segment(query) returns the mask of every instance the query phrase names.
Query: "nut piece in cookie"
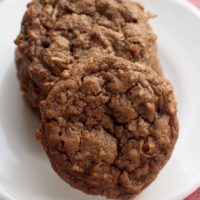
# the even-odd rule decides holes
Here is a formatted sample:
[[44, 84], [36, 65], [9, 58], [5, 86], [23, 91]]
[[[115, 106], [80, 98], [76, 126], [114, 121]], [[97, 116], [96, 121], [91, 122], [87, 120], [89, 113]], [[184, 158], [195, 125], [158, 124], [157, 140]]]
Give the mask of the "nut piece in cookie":
[[101, 195], [111, 198], [127, 199], [138, 194], [153, 181], [170, 157], [178, 136], [178, 124], [176, 107], [176, 103], [171, 85], [145, 66], [137, 63], [133, 63], [118, 57], [112, 56], [99, 56], [101, 55], [82, 60], [74, 64], [71, 70], [65, 72], [62, 79], [56, 83], [54, 87], [49, 94], [46, 100], [41, 103], [42, 124], [40, 129], [41, 141], [54, 169], [59, 175], [64, 180], [72, 186], [88, 194]]

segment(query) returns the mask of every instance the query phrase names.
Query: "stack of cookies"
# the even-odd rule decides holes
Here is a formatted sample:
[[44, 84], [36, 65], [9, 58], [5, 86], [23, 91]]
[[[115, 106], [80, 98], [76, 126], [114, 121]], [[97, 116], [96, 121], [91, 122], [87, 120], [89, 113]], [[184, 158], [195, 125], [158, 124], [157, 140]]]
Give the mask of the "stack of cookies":
[[16, 58], [18, 77], [23, 95], [31, 107], [39, 114], [41, 121], [41, 126], [36, 134], [48, 156], [53, 168], [62, 179], [72, 186], [88, 194], [99, 195], [117, 199], [128, 199], [138, 194], [153, 181], [170, 157], [178, 136], [178, 126], [176, 102], [171, 84], [163, 78], [162, 72], [156, 50], [156, 37], [148, 22], [153, 15], [144, 11], [143, 5], [125, 0], [33, 0], [28, 6], [23, 19], [20, 33], [16, 40], [17, 47]]

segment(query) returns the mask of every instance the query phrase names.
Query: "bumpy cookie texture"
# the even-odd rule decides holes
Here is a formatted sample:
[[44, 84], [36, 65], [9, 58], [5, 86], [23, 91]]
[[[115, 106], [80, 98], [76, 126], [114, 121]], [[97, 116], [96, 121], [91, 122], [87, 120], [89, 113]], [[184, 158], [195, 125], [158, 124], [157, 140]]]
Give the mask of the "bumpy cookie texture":
[[27, 67], [29, 64], [28, 60], [23, 56], [21, 54], [18, 50], [16, 50], [15, 59], [16, 57], [17, 75], [18, 79], [20, 83], [20, 87], [23, 92], [23, 94], [24, 98], [29, 105], [39, 114], [40, 112], [38, 106], [39, 104], [46, 96], [30, 78], [28, 74]]
[[127, 199], [136, 195], [152, 182], [170, 157], [178, 136], [178, 126], [176, 104], [171, 85], [151, 70], [140, 64], [131, 62], [114, 56], [97, 56], [82, 60], [70, 68], [72, 70], [67, 70], [62, 73], [62, 80], [58, 81], [49, 94], [46, 100], [41, 102], [42, 124], [40, 131], [40, 138], [55, 171], [67, 182], [72, 186], [90, 194], [103, 195], [109, 198], [116, 198]]
[[159, 73], [161, 72], [156, 52], [156, 36], [152, 31], [148, 23], [148, 19], [153, 15], [144, 12], [144, 8], [140, 5], [136, 3], [132, 3], [128, 0], [58, 0], [34, 0], [29, 5], [22, 22], [22, 26], [21, 31], [16, 41], [19, 50], [26, 60], [28, 60], [27, 69], [28, 76], [35, 84], [41, 92], [47, 95], [57, 79], [64, 70], [68, 69], [69, 65], [81, 57], [89, 54], [95, 50], [101, 54], [110, 54], [119, 56], [129, 60], [145, 63]]

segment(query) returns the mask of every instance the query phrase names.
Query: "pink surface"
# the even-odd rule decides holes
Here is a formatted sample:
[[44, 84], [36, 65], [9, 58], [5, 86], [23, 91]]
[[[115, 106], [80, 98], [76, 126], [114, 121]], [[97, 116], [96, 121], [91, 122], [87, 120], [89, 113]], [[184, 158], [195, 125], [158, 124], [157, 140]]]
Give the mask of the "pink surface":
[[191, 2], [199, 8], [200, 8], [200, 0], [190, 0]]
[[200, 200], [200, 188], [192, 194], [187, 198], [184, 200]]
[[[196, 190], [198, 191], [196, 191], [187, 198], [184, 200], [200, 200], [200, 188], [198, 189]], [[200, 0], [188, 0], [191, 2], [195, 5], [200, 9]], [[5, 0], [0, 0], [0, 3], [4, 1]]]

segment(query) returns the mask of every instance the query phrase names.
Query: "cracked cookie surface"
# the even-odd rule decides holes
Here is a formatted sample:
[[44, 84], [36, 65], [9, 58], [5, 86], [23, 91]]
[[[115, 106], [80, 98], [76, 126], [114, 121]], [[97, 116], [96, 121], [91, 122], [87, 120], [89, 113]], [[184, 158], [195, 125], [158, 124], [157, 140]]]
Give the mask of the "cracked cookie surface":
[[[97, 51], [101, 54], [110, 54], [122, 57], [128, 60], [135, 62], [135, 61], [145, 63], [156, 71], [161, 75], [161, 70], [157, 56], [156, 49], [156, 37], [148, 23], [148, 19], [152, 16], [146, 13], [141, 5], [125, 0], [80, 0], [76, 1], [70, 0], [49, 0], [45, 1], [41, 0], [33, 0], [28, 6], [27, 10], [23, 19], [22, 24], [21, 31], [16, 41], [17, 46], [25, 61], [27, 60], [26, 69], [28, 76], [34, 83], [40, 93], [47, 95], [59, 77], [63, 70], [68, 69], [69, 64], [71, 64], [81, 57], [86, 55], [90, 56], [91, 52]], [[25, 94], [28, 91], [24, 90]]]
[[53, 167], [60, 177], [72, 186], [90, 194], [103, 195], [109, 198], [116, 198], [127, 199], [138, 194], [154, 180], [171, 155], [178, 136], [178, 125], [176, 103], [171, 85], [160, 77], [152, 70], [139, 63], [133, 63], [121, 58], [107, 55], [109, 56], [96, 56], [81, 60], [72, 66], [70, 70], [66, 70], [61, 74], [62, 79], [57, 82], [49, 94], [46, 100], [42, 102], [40, 108], [42, 116], [42, 123], [40, 131], [40, 135], [41, 141], [47, 153]]

